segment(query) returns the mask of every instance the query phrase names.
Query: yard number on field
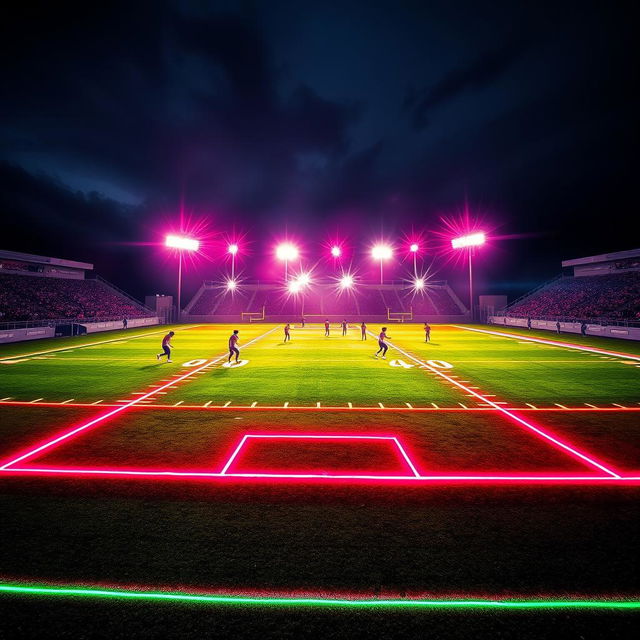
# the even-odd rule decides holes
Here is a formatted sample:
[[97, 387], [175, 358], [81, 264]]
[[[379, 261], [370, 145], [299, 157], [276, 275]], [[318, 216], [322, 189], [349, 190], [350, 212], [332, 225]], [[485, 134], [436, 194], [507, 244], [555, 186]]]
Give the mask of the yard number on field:
[[390, 361], [389, 360], [389, 365], [393, 367], [398, 367], [408, 369], [413, 368], [415, 365], [407, 363], [404, 361], [400, 359], [395, 359]]
[[221, 366], [228, 368], [237, 368], [248, 364], [250, 362], [247, 360], [241, 360], [238, 362], [226, 362]]
[[195, 359], [184, 363], [182, 366], [185, 367], [193, 367], [198, 366], [203, 364], [208, 360], [204, 359]]
[[445, 361], [441, 360], [428, 360], [426, 363], [431, 366], [435, 368], [442, 369], [452, 369], [453, 365]]

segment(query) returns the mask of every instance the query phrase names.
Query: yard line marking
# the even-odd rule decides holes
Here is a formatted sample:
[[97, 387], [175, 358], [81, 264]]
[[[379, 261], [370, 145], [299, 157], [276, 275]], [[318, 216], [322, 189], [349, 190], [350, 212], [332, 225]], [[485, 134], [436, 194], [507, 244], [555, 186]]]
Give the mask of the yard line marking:
[[208, 407], [212, 402], [213, 401], [209, 401], [207, 402], [202, 406], [204, 407]]
[[626, 409], [627, 407], [617, 403], [612, 403], [613, 405], [623, 409]]
[[591, 354], [613, 356], [614, 358], [623, 357], [631, 360], [640, 361], [640, 356], [619, 352], [610, 351], [594, 347], [590, 347], [578, 344], [561, 342], [540, 338], [529, 337], [506, 333], [499, 332], [456, 325], [450, 325], [456, 328], [468, 331], [494, 335], [502, 337], [528, 341], [552, 346], [583, 351]]
[[587, 406], [595, 409], [598, 408], [594, 405], [589, 403], [584, 403]]
[[67, 400], [66, 400], [60, 403], [61, 404], [67, 404], [73, 401], [76, 398], [72, 398]]
[[409, 403], [405, 402], [406, 406], [410, 409], [413, 409], [413, 406]]
[[[88, 422], [46, 442], [45, 443], [26, 452], [0, 466], [0, 471], [6, 470], [13, 465], [37, 454], [73, 436], [78, 433], [104, 421], [113, 416], [153, 396], [163, 390], [171, 387], [177, 383], [190, 378], [193, 374], [201, 369], [214, 364], [222, 360], [226, 357], [226, 353], [211, 360], [211, 362], [189, 371], [182, 375], [179, 379], [168, 382], [157, 390], [150, 391], [145, 395], [134, 399], [123, 405], [117, 406], [112, 410], [93, 419]], [[245, 348], [279, 328], [279, 324], [277, 326], [255, 338], [244, 345]]]
[[251, 406], [252, 408], [256, 406], [257, 404], [257, 402], [255, 401], [253, 402], [252, 402]]
[[537, 407], [532, 404], [528, 403], [524, 403], [528, 406], [533, 409], [536, 409], [537, 411]]
[[[463, 384], [457, 381], [440, 369], [432, 368], [435, 373], [464, 391], [469, 391], [479, 399], [491, 405], [517, 423], [534, 432], [568, 452], [595, 467], [616, 478], [620, 478], [620, 475], [589, 456], [579, 451], [568, 444], [558, 439], [536, 426], [529, 423], [525, 420], [505, 407], [500, 406], [500, 403], [487, 399], [487, 395], [482, 395], [471, 390]], [[390, 341], [387, 341], [389, 345], [418, 364], [426, 364], [416, 357], [410, 354]]]
[[379, 407], [383, 409], [385, 408], [383, 404], [379, 402], [378, 403]]
[[439, 408], [437, 404], [432, 402], [431, 401], [431, 405], [435, 408], [437, 409]]
[[178, 406], [182, 404], [183, 404], [184, 401], [182, 400], [177, 402], [172, 406]]
[[283, 406], [285, 407], [283, 408], [287, 408], [289, 406], [289, 402], [287, 401], [286, 401]]
[[104, 401], [101, 399], [99, 400], [98, 400], [89, 404], [93, 405], [96, 405]]
[[42, 396], [41, 398], [33, 399], [35, 400], [30, 401], [31, 404], [36, 403], [42, 400], [43, 400]]
[[350, 402], [347, 403], [349, 408], [352, 409], [353, 407], [352, 403]]
[[227, 401], [223, 406], [224, 407], [228, 407], [231, 403], [231, 401]]
[[459, 405], [465, 409], [468, 409], [468, 407], [462, 403], [460, 402], [458, 402]]
[[563, 405], [558, 403], [553, 403], [557, 406], [563, 409], [567, 409], [567, 407]]
[[8, 400], [12, 399], [10, 398], [12, 397], [4, 397], [6, 398], [2, 398], [0, 401], [1, 402]]
[[320, 408], [321, 406], [320, 402], [317, 402], [316, 405], [317, 408]]
[[[65, 351], [70, 351], [74, 349], [79, 349], [91, 346], [116, 342], [121, 340], [119, 337], [114, 339], [101, 341], [92, 343], [78, 344], [72, 346], [64, 347], [25, 354], [13, 356], [8, 356], [4, 358], [0, 358], [0, 362], [5, 362], [19, 358], [30, 357], [44, 354], [55, 353]], [[166, 329], [145, 333], [132, 336], [130, 336], [130, 339], [141, 338], [160, 333], [163, 333]], [[203, 325], [194, 325], [181, 328], [176, 328], [177, 331], [181, 331], [199, 327]]]

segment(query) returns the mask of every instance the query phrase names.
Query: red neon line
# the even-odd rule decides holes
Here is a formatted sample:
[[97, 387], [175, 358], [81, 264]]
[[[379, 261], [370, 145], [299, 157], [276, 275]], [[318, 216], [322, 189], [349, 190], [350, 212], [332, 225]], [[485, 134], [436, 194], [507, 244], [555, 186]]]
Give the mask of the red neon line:
[[404, 458], [406, 462], [413, 472], [416, 477], [420, 477], [419, 473], [406, 452], [402, 446], [398, 438], [393, 436], [393, 439], [401, 454]]
[[486, 397], [478, 393], [439, 370], [416, 358], [402, 349], [398, 347], [389, 341], [388, 344], [407, 357], [411, 359], [415, 362], [427, 368], [449, 382], [493, 407], [528, 429], [538, 434], [561, 448], [591, 465], [596, 467], [608, 474], [615, 477], [621, 477], [617, 473], [606, 467], [602, 464], [577, 450], [568, 444], [561, 441], [535, 426], [530, 424], [512, 412]]
[[204, 472], [188, 471], [184, 472], [170, 471], [95, 469], [86, 469], [26, 468], [13, 468], [2, 470], [4, 474], [13, 475], [31, 474], [36, 475], [48, 474], [82, 476], [81, 475], [136, 477], [165, 477], [215, 479], [307, 479], [332, 481], [337, 480], [405, 481], [418, 482], [492, 482], [560, 483], [611, 484], [615, 485], [640, 484], [640, 476], [582, 476], [560, 475], [510, 475], [506, 474], [480, 475], [391, 475], [386, 476], [353, 474], [347, 475], [291, 474], [238, 473]]
[[594, 347], [590, 347], [573, 343], [569, 343], [534, 337], [493, 331], [455, 325], [451, 326], [464, 330], [517, 339], [555, 346], [574, 349], [582, 351], [617, 357], [621, 357], [633, 360], [640, 361], [640, 356], [620, 352], [610, 351]]
[[[320, 412], [326, 411], [331, 412], [451, 412], [459, 413], [480, 412], [494, 412], [498, 410], [493, 407], [469, 407], [465, 409], [461, 407], [417, 407], [387, 406], [383, 407], [375, 406], [348, 407], [336, 406], [300, 406], [262, 405], [258, 406], [234, 405], [225, 406], [179, 405], [145, 404], [130, 407], [136, 410], [153, 409], [151, 410], [200, 411], [275, 411], [292, 412], [297, 411]], [[561, 412], [565, 413], [584, 412], [640, 412], [640, 407], [571, 407], [564, 409], [557, 407], [541, 406], [535, 409], [528, 407], [507, 407], [508, 410], [523, 412]], [[50, 407], [59, 408], [95, 408], [99, 406], [90, 402], [80, 403], [44, 402], [34, 403], [30, 401], [2, 401], [0, 406]], [[100, 403], [99, 408], [122, 406], [111, 403]]]
[[[43, 444], [35, 448], [0, 466], [0, 471], [4, 470], [17, 463], [26, 459], [71, 437], [78, 433], [98, 424], [124, 411], [148, 398], [153, 396], [166, 389], [171, 387], [204, 369], [215, 364], [224, 358], [226, 354], [223, 354], [198, 367], [192, 369], [185, 374], [176, 376], [175, 379], [140, 396], [94, 419]], [[278, 327], [274, 327], [273, 329], [255, 338], [246, 344], [245, 348], [249, 346], [257, 340], [271, 333]]]

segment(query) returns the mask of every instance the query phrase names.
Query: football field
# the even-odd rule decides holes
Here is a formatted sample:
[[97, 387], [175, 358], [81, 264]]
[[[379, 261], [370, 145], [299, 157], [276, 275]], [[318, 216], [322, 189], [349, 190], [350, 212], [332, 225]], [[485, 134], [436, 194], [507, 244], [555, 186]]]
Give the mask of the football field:
[[[310, 628], [326, 628], [328, 611], [360, 609], [371, 632], [392, 619], [408, 632], [417, 631], [416, 609], [429, 609], [432, 623], [445, 611], [476, 608], [489, 618], [468, 620], [468, 634], [499, 622], [496, 610], [523, 609], [523, 638], [541, 611], [560, 626], [569, 609], [612, 615], [621, 627], [629, 624], [621, 609], [640, 608], [640, 591], [633, 560], [638, 554], [637, 496], [640, 483], [640, 344], [490, 326], [434, 325], [427, 343], [421, 325], [390, 324], [387, 359], [375, 357], [381, 325], [371, 325], [364, 341], [359, 326], [333, 327], [327, 338], [321, 325], [293, 326], [291, 342], [284, 342], [283, 325], [242, 324], [174, 326], [172, 364], [156, 360], [167, 326], [0, 346], [0, 470], [3, 548], [0, 554], [0, 599], [10, 600], [19, 612], [58, 607], [72, 598], [77, 617], [88, 614], [76, 601], [128, 600], [138, 607], [188, 606], [190, 601], [235, 610], [218, 625], [248, 624], [262, 607], [299, 607], [312, 613]], [[227, 339], [234, 328], [240, 329], [240, 363], [227, 363]], [[383, 608], [393, 609], [393, 616], [380, 622]]]

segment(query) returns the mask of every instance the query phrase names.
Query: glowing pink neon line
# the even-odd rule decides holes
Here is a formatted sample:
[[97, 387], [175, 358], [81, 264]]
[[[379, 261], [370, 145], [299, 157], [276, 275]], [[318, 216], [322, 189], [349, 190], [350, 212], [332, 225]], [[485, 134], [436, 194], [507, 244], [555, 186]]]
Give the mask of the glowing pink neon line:
[[[115, 415], [124, 411], [148, 398], [153, 396], [164, 390], [173, 386], [194, 375], [204, 369], [215, 364], [224, 358], [226, 353], [211, 360], [200, 366], [190, 370], [185, 374], [178, 376], [173, 380], [143, 395], [139, 396], [131, 401], [93, 419], [86, 423], [47, 442], [0, 466], [0, 471], [5, 470], [11, 466], [28, 458], [65, 440]], [[273, 329], [253, 339], [244, 346], [246, 348], [257, 340], [270, 334], [278, 327], [274, 327]]]
[[549, 345], [573, 349], [605, 355], [640, 361], [640, 356], [620, 352], [610, 351], [593, 347], [589, 347], [573, 343], [569, 343], [527, 336], [480, 329], [456, 325], [451, 325], [453, 327], [469, 331], [476, 332], [505, 337], [534, 342]]
[[[386, 440], [395, 444], [401, 456], [416, 477], [420, 476], [415, 466], [400, 443], [397, 437], [390, 436], [347, 435], [303, 434], [245, 434], [236, 448], [231, 455], [219, 475], [236, 476], [240, 476], [244, 477], [244, 474], [231, 473], [227, 473], [229, 469], [239, 454], [241, 450], [249, 439], [292, 439], [299, 440], [303, 439], [332, 440]], [[249, 474], [250, 477], [297, 477], [301, 478], [324, 477], [327, 475], [307, 474], [268, 474]], [[347, 476], [327, 476], [334, 478], [348, 478], [352, 477], [369, 478], [376, 478], [382, 476]]]
[[427, 368], [452, 384], [492, 406], [513, 420], [567, 451], [591, 465], [596, 467], [608, 474], [615, 477], [621, 477], [617, 473], [606, 467], [600, 463], [547, 433], [536, 427], [530, 424], [512, 412], [486, 397], [480, 394], [437, 369], [420, 360], [392, 343], [388, 340], [388, 344], [407, 357], [419, 364]]
[[98, 469], [17, 468], [13, 467], [3, 472], [10, 475], [31, 474], [84, 475], [138, 477], [162, 477], [228, 479], [242, 478], [247, 479], [295, 479], [344, 480], [401, 481], [424, 482], [451, 481], [504, 482], [526, 482], [530, 483], [541, 482], [603, 484], [640, 484], [640, 476], [604, 476], [540, 475], [509, 475], [505, 474], [481, 475], [387, 475], [356, 475], [284, 474], [204, 472], [188, 471], [184, 472], [174, 471], [149, 471]]

